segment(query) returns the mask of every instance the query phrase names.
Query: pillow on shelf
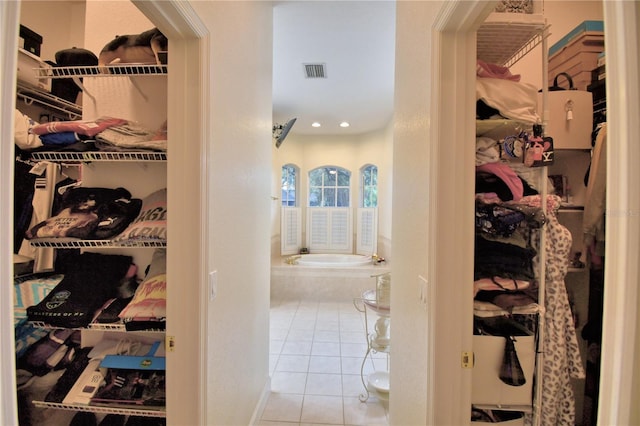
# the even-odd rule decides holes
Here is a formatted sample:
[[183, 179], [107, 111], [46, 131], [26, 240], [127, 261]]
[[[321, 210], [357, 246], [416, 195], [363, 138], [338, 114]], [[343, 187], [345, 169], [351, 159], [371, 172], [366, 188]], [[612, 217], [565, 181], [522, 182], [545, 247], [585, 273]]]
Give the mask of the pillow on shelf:
[[132, 300], [119, 314], [128, 329], [139, 329], [135, 323], [145, 323], [144, 328], [163, 328], [153, 323], [163, 323], [166, 316], [166, 249], [160, 248], [154, 251], [149, 271], [143, 281], [138, 287]]
[[148, 241], [166, 242], [167, 214], [167, 190], [164, 188], [154, 192], [145, 198], [143, 200], [141, 209], [138, 215], [121, 234], [117, 235], [112, 241], [122, 243], [141, 241], [139, 242]]

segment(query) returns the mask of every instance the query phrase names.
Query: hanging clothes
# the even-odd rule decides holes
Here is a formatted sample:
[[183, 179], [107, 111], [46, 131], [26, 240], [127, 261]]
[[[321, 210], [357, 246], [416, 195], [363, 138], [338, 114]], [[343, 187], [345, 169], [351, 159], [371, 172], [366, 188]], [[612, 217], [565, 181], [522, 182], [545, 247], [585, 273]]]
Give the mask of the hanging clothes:
[[584, 216], [583, 223], [584, 241], [586, 248], [595, 247], [592, 251], [592, 262], [599, 263], [600, 258], [604, 256], [605, 232], [606, 188], [606, 147], [607, 135], [606, 123], [602, 123], [596, 138], [593, 150], [585, 199]]
[[[35, 178], [35, 188], [33, 198], [33, 212], [29, 228], [47, 219], [51, 216], [51, 211], [55, 195], [56, 183], [65, 178], [61, 173], [61, 168], [59, 164], [47, 162], [41, 162], [46, 169]], [[38, 248], [32, 247], [28, 241], [23, 240], [18, 254], [34, 259], [34, 265], [33, 272], [52, 271], [54, 266], [55, 249], [51, 248]]]
[[[546, 238], [545, 245], [546, 263], [544, 304], [545, 308], [544, 317], [543, 363], [541, 383], [542, 389], [542, 401], [538, 401], [540, 408], [541, 425], [575, 425], [575, 401], [571, 379], [581, 379], [586, 376], [582, 363], [573, 319], [564, 280], [569, 264], [569, 255], [571, 251], [572, 239], [571, 232], [558, 221], [556, 213], [561, 203], [560, 197], [553, 195], [547, 195], [547, 224], [542, 228]], [[520, 201], [535, 207], [541, 207], [541, 196], [529, 196]], [[534, 261], [534, 271], [539, 271], [539, 256]], [[532, 239], [538, 244], [539, 235]], [[540, 230], [534, 230], [534, 234], [539, 234]]]
[[22, 244], [25, 233], [29, 227], [33, 211], [33, 205], [32, 205], [35, 188], [35, 182], [36, 176], [30, 173], [34, 164], [23, 160], [17, 157], [15, 161], [14, 178], [14, 216], [13, 253], [18, 253]]

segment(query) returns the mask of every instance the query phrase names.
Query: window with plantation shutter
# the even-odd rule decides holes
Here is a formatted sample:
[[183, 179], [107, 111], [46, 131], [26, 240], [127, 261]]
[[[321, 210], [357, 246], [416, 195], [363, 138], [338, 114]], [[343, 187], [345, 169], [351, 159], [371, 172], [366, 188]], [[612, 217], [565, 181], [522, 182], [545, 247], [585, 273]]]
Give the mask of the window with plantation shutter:
[[299, 253], [301, 246], [301, 209], [297, 207], [282, 207], [281, 214], [281, 255], [287, 255]]
[[309, 190], [307, 214], [307, 246], [311, 252], [334, 253], [351, 253], [353, 248], [352, 215], [350, 205], [351, 201], [350, 186], [351, 172], [343, 168], [332, 166], [322, 166], [309, 171]]

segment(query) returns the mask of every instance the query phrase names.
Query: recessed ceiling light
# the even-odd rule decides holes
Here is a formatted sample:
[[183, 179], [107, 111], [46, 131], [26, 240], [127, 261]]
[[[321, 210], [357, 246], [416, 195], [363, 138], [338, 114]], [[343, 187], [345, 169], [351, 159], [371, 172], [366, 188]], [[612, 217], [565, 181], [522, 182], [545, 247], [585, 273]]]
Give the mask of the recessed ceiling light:
[[321, 127], [321, 124], [318, 122], [313, 122], [312, 125], [312, 127]]
[[340, 127], [341, 127], [345, 128], [350, 126], [350, 124], [349, 123], [345, 121], [346, 122], [342, 122], [340, 123]]

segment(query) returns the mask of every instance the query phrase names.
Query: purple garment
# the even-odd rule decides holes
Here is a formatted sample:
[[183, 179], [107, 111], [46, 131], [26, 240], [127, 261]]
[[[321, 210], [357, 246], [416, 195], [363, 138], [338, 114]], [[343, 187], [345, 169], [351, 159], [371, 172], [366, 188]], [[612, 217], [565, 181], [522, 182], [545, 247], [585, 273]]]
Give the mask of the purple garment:
[[522, 181], [520, 179], [513, 169], [512, 169], [506, 164], [498, 162], [488, 163], [476, 166], [476, 170], [494, 175], [501, 179], [508, 187], [513, 195], [513, 201], [519, 201], [523, 196], [524, 190]]

